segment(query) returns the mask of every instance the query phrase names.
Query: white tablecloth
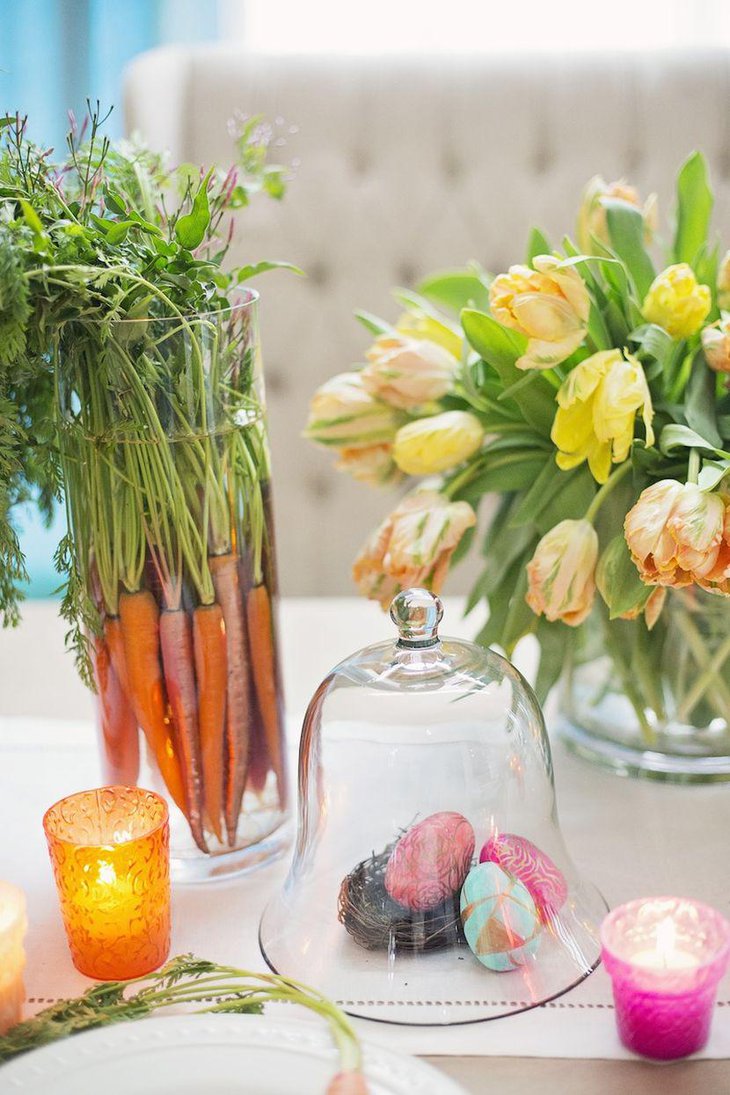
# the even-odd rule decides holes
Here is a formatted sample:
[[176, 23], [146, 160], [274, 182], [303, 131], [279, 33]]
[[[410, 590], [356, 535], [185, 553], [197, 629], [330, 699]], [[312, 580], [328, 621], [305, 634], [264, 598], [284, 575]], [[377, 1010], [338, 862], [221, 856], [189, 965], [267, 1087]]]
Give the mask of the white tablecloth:
[[[61, 644], [62, 629], [49, 605], [31, 605], [19, 633], [0, 633], [0, 876], [19, 883], [28, 894], [30, 918], [27, 985], [30, 1007], [81, 991], [88, 982], [70, 965], [41, 829], [42, 810], [62, 795], [99, 782], [89, 699], [76, 680]], [[727, 835], [730, 830], [730, 786], [678, 787], [621, 779], [595, 769], [568, 755], [559, 743], [554, 746], [559, 811], [566, 841], [578, 866], [596, 882], [612, 905], [634, 896], [668, 893], [697, 897], [730, 914], [730, 881], [727, 864]], [[444, 1029], [390, 1027], [363, 1022], [359, 1025], [367, 1038], [405, 1051], [424, 1054], [605, 1058], [627, 1057], [616, 1038], [608, 979], [601, 968], [570, 994], [531, 1012], [484, 1024]], [[387, 634], [390, 624], [373, 606], [354, 600], [289, 600], [283, 605], [282, 632], [291, 738], [310, 693], [332, 665], [357, 647]], [[249, 877], [207, 887], [178, 887], [174, 895], [173, 952], [192, 951], [212, 959], [263, 968], [256, 941], [257, 918], [269, 894], [281, 881], [287, 864], [280, 863]], [[730, 1057], [730, 981], [722, 985], [711, 1039], [705, 1055], [714, 1058]], [[470, 635], [474, 623], [460, 621], [460, 602], [447, 603], [447, 632]]]

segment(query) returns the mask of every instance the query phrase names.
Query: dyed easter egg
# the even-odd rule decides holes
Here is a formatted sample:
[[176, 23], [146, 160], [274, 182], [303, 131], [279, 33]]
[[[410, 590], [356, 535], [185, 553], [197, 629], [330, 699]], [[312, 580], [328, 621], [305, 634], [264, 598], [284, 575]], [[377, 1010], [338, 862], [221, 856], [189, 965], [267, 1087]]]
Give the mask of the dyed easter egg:
[[568, 889], [565, 877], [549, 856], [526, 838], [511, 833], [502, 833], [494, 836], [484, 845], [480, 853], [480, 862], [489, 861], [495, 863], [508, 873], [519, 879], [529, 892], [534, 901], [542, 920], [547, 921], [552, 913], [559, 911], [567, 899]]
[[384, 881], [386, 891], [392, 899], [409, 909], [424, 910], [432, 908], [446, 900], [459, 890], [469, 870], [475, 846], [474, 832], [468, 820], [457, 812], [438, 812], [412, 826], [397, 842], [387, 864]]
[[462, 888], [460, 902], [462, 924], [469, 947], [480, 962], [491, 970], [500, 971], [512, 970], [525, 963], [537, 951], [541, 927], [535, 903], [524, 885], [491, 861], [476, 865], [469, 873]]

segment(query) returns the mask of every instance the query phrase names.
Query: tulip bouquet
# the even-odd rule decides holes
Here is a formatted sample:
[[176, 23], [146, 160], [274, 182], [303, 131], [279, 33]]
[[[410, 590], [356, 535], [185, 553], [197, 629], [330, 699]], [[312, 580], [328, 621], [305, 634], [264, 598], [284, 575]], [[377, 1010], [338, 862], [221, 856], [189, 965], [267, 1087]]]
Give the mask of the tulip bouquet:
[[492, 278], [479, 266], [433, 275], [414, 292], [394, 292], [403, 313], [394, 325], [364, 312], [357, 315], [373, 337], [364, 366], [331, 379], [314, 394], [306, 436], [338, 453], [338, 467], [367, 484], [394, 484], [405, 477], [424, 477], [369, 538], [354, 564], [354, 577], [362, 592], [386, 605], [399, 588], [416, 583], [440, 590], [449, 567], [469, 548], [483, 496], [497, 493], [500, 502], [483, 539], [484, 568], [469, 599], [469, 610], [485, 598], [490, 613], [478, 640], [511, 652], [522, 637], [534, 633], [542, 651], [535, 686], [543, 699], [565, 668], [574, 687], [572, 716], [586, 724], [612, 696], [636, 731], [640, 746], [671, 747], [661, 736], [682, 725], [696, 743], [709, 726], [715, 736], [709, 750], [730, 753], [730, 645], [726, 597], [730, 595], [730, 312], [730, 261], [708, 237], [713, 201], [704, 158], [694, 153], [679, 170], [672, 242], [659, 241], [656, 201], [641, 202], [633, 186], [594, 179], [587, 185], [578, 218], [576, 243], [567, 236], [554, 247], [538, 229], [531, 232], [525, 261]]

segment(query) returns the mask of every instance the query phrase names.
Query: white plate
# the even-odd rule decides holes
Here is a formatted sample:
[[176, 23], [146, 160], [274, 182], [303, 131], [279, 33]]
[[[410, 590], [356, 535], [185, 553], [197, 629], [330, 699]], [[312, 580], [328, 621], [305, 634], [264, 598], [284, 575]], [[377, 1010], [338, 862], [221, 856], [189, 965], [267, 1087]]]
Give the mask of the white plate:
[[[0, 1067], [0, 1092], [6, 1095], [16, 1091], [29, 1095], [271, 1095], [323, 1095], [337, 1067], [337, 1055], [327, 1029], [318, 1023], [256, 1016], [192, 1015], [139, 1020], [83, 1033], [34, 1051]], [[464, 1095], [463, 1089], [425, 1063], [365, 1043], [364, 1060], [371, 1095]]]

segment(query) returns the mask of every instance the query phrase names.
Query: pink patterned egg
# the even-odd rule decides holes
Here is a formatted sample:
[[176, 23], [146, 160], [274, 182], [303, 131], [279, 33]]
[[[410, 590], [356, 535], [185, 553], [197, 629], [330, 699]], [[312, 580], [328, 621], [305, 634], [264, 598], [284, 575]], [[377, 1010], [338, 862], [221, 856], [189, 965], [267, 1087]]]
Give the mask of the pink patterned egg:
[[475, 836], [471, 825], [464, 816], [456, 812], [438, 812], [414, 825], [399, 839], [390, 856], [386, 869], [384, 882], [387, 893], [398, 903], [413, 910], [424, 910], [433, 908], [449, 898], [460, 889], [469, 870], [475, 846]]
[[490, 861], [495, 863], [505, 871], [521, 881], [532, 897], [542, 920], [547, 921], [551, 913], [559, 911], [567, 899], [568, 889], [564, 875], [550, 858], [528, 839], [514, 834], [502, 833], [490, 838], [480, 852], [480, 862]]

